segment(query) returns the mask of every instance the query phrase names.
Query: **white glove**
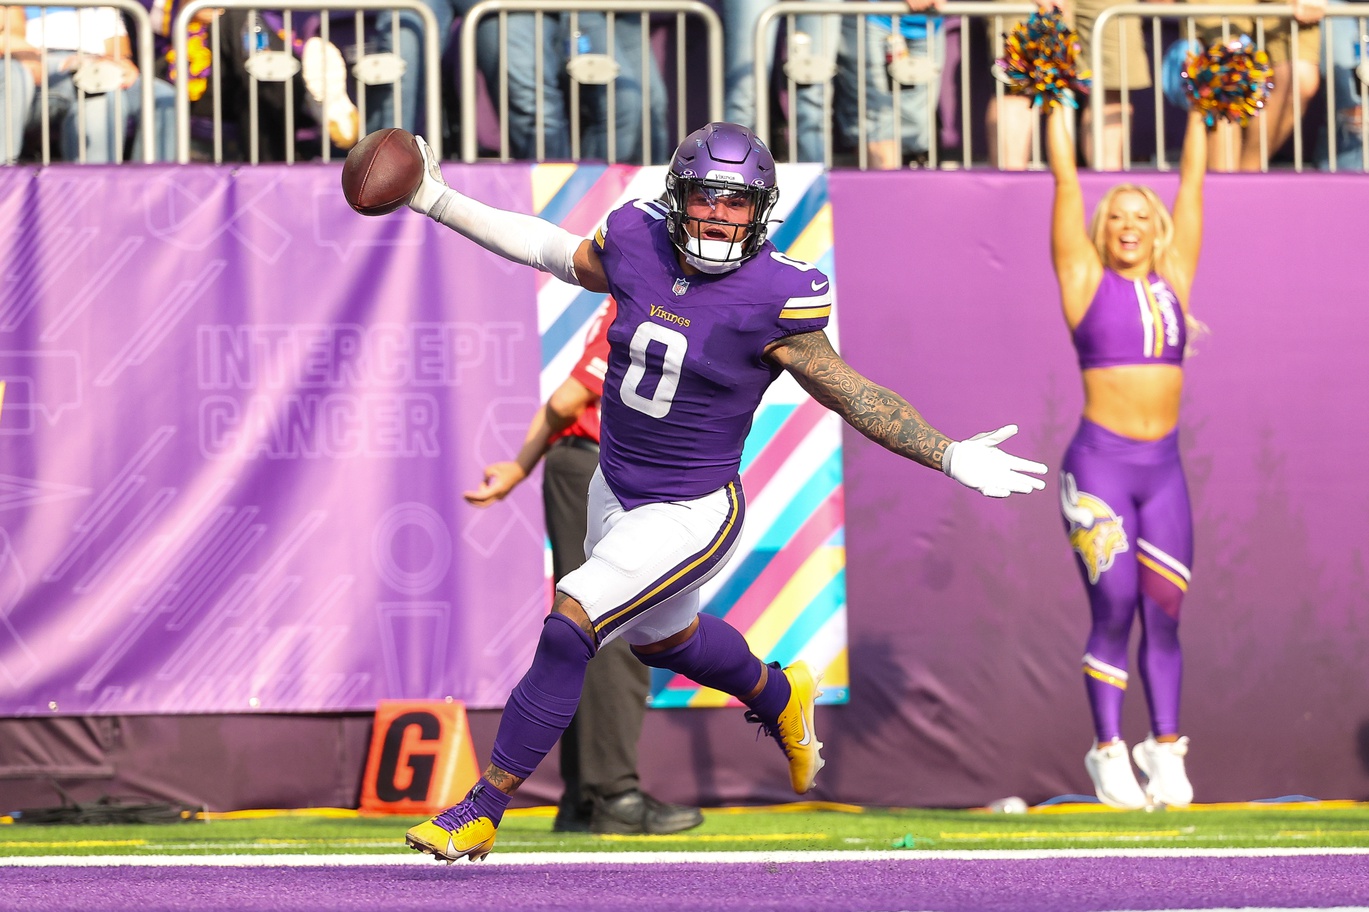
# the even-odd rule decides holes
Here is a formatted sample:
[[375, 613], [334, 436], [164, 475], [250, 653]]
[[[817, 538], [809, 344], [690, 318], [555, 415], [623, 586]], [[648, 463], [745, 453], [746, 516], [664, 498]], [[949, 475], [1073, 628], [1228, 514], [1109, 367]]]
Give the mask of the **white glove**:
[[435, 220], [440, 216], [432, 214], [434, 209], [450, 189], [442, 175], [438, 158], [422, 136], [415, 134], [415, 140], [422, 154], [425, 164], [423, 177], [419, 185], [411, 195], [407, 202], [409, 208], [424, 215], [431, 215]]
[[1004, 498], [1013, 493], [1027, 493], [1045, 488], [1045, 480], [1033, 476], [1047, 473], [1047, 467], [1043, 464], [1014, 456], [998, 449], [998, 445], [1018, 432], [1017, 425], [1009, 425], [992, 432], [982, 433], [966, 440], [950, 443], [943, 455], [943, 472], [953, 479], [990, 497]]

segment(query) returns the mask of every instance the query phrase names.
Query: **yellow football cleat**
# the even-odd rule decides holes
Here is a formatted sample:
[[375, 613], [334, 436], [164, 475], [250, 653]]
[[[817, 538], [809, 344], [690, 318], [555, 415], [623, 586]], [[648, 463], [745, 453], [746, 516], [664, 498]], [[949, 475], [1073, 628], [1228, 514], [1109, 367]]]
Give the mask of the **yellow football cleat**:
[[819, 679], [815, 679], [804, 660], [781, 670], [791, 685], [791, 693], [788, 701], [774, 725], [761, 720], [752, 713], [747, 714], [748, 719], [764, 723], [766, 732], [778, 742], [789, 763], [792, 787], [797, 794], [804, 794], [813, 787], [816, 775], [825, 763], [819, 752], [823, 745], [816, 737], [814, 729], [814, 704], [819, 693], [817, 686]]
[[476, 816], [468, 801], [463, 801], [426, 822], [416, 825], [407, 831], [405, 841], [412, 848], [451, 863], [464, 857], [472, 861], [482, 861], [491, 850], [495, 840], [497, 828], [487, 816]]

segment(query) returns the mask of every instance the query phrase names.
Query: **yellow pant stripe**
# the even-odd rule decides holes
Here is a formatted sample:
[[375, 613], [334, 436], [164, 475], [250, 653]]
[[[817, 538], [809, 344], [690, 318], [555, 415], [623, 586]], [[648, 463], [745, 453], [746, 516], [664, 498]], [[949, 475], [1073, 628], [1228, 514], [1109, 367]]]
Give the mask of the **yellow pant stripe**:
[[1181, 591], [1186, 592], [1188, 582], [1169, 568], [1142, 553], [1138, 553], [1137, 558], [1139, 563], [1175, 584]]
[[1117, 677], [1098, 670], [1089, 666], [1084, 666], [1083, 670], [1086, 675], [1094, 678], [1116, 687], [1122, 690], [1126, 690], [1127, 686], [1126, 680]]

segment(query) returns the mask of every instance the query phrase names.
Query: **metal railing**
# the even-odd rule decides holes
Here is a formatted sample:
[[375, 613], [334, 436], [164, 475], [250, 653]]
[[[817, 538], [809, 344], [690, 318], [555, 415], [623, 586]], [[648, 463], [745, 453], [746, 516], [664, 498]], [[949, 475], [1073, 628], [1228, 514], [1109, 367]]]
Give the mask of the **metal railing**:
[[[423, 26], [422, 62], [425, 81], [425, 107], [428, 124], [439, 124], [441, 112], [440, 81], [440, 48], [436, 17], [422, 0], [272, 0], [265, 5], [255, 0], [190, 0], [179, 10], [173, 25], [173, 44], [176, 60], [176, 104], [177, 160], [183, 163], [191, 159], [191, 116], [188, 89], [188, 37], [192, 19], [203, 10], [241, 9], [255, 15], [265, 10], [284, 11], [286, 35], [294, 37], [294, 12], [354, 12], [356, 16], [354, 78], [359, 83], [358, 72], [363, 69], [366, 55], [363, 13], [391, 11], [391, 34], [398, 36], [398, 10], [410, 11], [420, 18]], [[281, 69], [269, 80], [260, 80], [249, 67], [249, 159], [253, 164], [259, 160], [258, 83], [264, 81], [290, 82], [298, 66]], [[223, 139], [223, 92], [220, 80], [221, 68], [215, 67], [212, 79], [214, 161], [222, 161]], [[285, 161], [295, 161], [295, 118], [293, 92], [284, 92]], [[224, 48], [217, 15], [210, 25], [211, 53], [216, 61]], [[399, 127], [402, 93], [397, 79], [390, 84], [395, 92], [395, 125]], [[440, 157], [442, 150], [441, 129], [430, 129], [429, 143]], [[326, 123], [320, 125], [324, 137], [321, 143], [323, 161], [332, 158]], [[329, 15], [320, 16], [318, 37], [326, 43], [329, 39]], [[365, 91], [358, 92], [360, 120], [365, 123]], [[275, 53], [293, 54], [292, 41], [285, 41], [285, 51]]]
[[[1231, 17], [1254, 18], [1255, 35], [1249, 36], [1257, 49], [1265, 49], [1265, 19], [1283, 19], [1288, 21], [1292, 86], [1290, 100], [1293, 107], [1293, 169], [1303, 171], [1303, 120], [1299, 49], [1300, 26], [1291, 5], [1267, 4], [1252, 6], [1244, 4], [1202, 5], [1198, 13], [1190, 8], [1144, 4], [1127, 4], [1104, 9], [1094, 24], [1090, 65], [1097, 81], [1103, 62], [1102, 31], [1116, 19], [1133, 17], [1151, 22], [1152, 42], [1151, 65], [1157, 81], [1162, 68], [1161, 58], [1164, 53], [1160, 33], [1161, 20], [1184, 20], [1183, 37], [1197, 40], [1197, 19], [1220, 18], [1223, 40], [1236, 37], [1239, 33], [1231, 27]], [[1324, 79], [1327, 111], [1328, 168], [1336, 171], [1336, 116], [1334, 78]], [[1322, 23], [1328, 25], [1337, 17], [1357, 19], [1359, 26], [1361, 48], [1366, 44], [1366, 18], [1363, 4], [1328, 4]], [[1130, 170], [1131, 109], [1129, 102], [1129, 90], [1123, 80], [1121, 98], [1123, 170]], [[1164, 99], [1157, 86], [1155, 93], [1156, 143], [1156, 166], [1163, 169], [1167, 166], [1164, 147]], [[1102, 149], [1104, 124], [1103, 111], [1104, 93], [1096, 90], [1089, 101], [1093, 109], [1092, 126], [1094, 148]], [[1261, 114], [1252, 121], [1258, 125], [1261, 170], [1268, 171], [1271, 151], [1268, 147], [1269, 118]], [[1361, 145], [1364, 170], [1369, 171], [1369, 118], [1361, 118]], [[1330, 28], [1320, 28], [1322, 62], [1332, 61], [1332, 50]], [[1124, 74], [1127, 69], [1126, 42], [1121, 42], [1119, 68]], [[1364, 92], [1362, 81], [1361, 100], [1362, 113], [1369, 112], [1369, 94]], [[1232, 133], [1225, 130], [1216, 142], [1231, 141]]]
[[[834, 101], [833, 82], [842, 67], [854, 69], [855, 139], [855, 164], [862, 169], [870, 168], [866, 78], [870, 43], [866, 36], [871, 18], [924, 16], [926, 23], [959, 21], [959, 57], [956, 74], [944, 73], [945, 51], [929, 41], [931, 83], [926, 94], [926, 121], [934, 129], [938, 119], [936, 95], [944, 78], [948, 93], [953, 79], [958, 89], [959, 162], [942, 162], [939, 145], [932, 137], [925, 154], [927, 167], [972, 167], [977, 116], [983, 112], [973, 110], [971, 85], [977, 81], [981, 89], [995, 59], [1003, 55], [1003, 32], [1036, 9], [1035, 3], [947, 2], [941, 11], [910, 14], [906, 3], [783, 0], [761, 12], [753, 39], [755, 85], [770, 86], [772, 71], [767, 59], [780, 56], [774, 45], [775, 26], [782, 21], [789, 40], [788, 59], [782, 66], [781, 90], [788, 105], [787, 144], [789, 160], [797, 160], [799, 92], [821, 92], [822, 162], [833, 166]], [[1254, 20], [1253, 44], [1264, 48], [1264, 19], [1289, 19], [1294, 92], [1290, 95], [1294, 125], [1291, 139], [1294, 170], [1304, 169], [1303, 130], [1305, 115], [1297, 65], [1298, 26], [1291, 6], [1274, 4], [1178, 5], [1136, 3], [1101, 10], [1088, 37], [1093, 92], [1079, 103], [1091, 107], [1089, 132], [1092, 148], [1102, 156], [1106, 106], [1103, 30], [1116, 31], [1128, 16], [1150, 20], [1156, 168], [1168, 168], [1165, 146], [1165, 100], [1160, 84], [1164, 51], [1161, 21], [1186, 22], [1189, 36], [1196, 35], [1195, 21], [1220, 20], [1228, 37], [1237, 34], [1228, 21], [1237, 15]], [[1324, 91], [1327, 113], [1326, 138], [1330, 170], [1336, 170], [1337, 112], [1329, 28], [1321, 28], [1321, 39], [1328, 77]], [[1369, 59], [1369, 36], [1363, 4], [1341, 3], [1328, 5], [1323, 26], [1341, 17], [1358, 21], [1361, 59]], [[1136, 118], [1130, 105], [1132, 91], [1122, 79], [1121, 98], [1123, 168], [1130, 169], [1132, 136]], [[1369, 93], [1365, 92], [1366, 66], [1362, 63], [1357, 78], [1361, 87], [1359, 127], [1363, 170], [1369, 169]], [[917, 81], [903, 82], [891, 64], [888, 77], [893, 98], [894, 142], [903, 152], [899, 94]], [[832, 28], [811, 29], [819, 38], [800, 33], [800, 23], [814, 20], [855, 23], [842, 38], [840, 65]], [[756, 93], [757, 131], [767, 141], [775, 140], [769, 93]], [[971, 22], [991, 24], [988, 59], [972, 59]], [[1043, 167], [1039, 118], [1030, 116], [1030, 169]], [[1269, 116], [1256, 117], [1261, 146], [1261, 167], [1267, 170], [1272, 151], [1268, 147]], [[1001, 104], [1007, 93], [1002, 80], [992, 80], [992, 101]], [[997, 134], [994, 160], [1003, 160], [1006, 129]], [[1127, 73], [1126, 41], [1120, 42], [1118, 71]]]
[[[770, 72], [766, 65], [770, 50], [768, 37], [773, 24], [784, 16], [788, 36], [795, 36], [797, 19], [814, 16], [841, 18], [856, 18], [855, 63], [856, 81], [857, 163], [862, 170], [868, 167], [867, 79], [867, 20], [873, 16], [898, 18], [910, 15], [906, 2], [812, 2], [808, 0], [782, 0], [761, 12], [754, 37], [754, 84], [759, 87], [770, 85]], [[994, 57], [1003, 53], [1003, 34], [1013, 22], [1026, 17], [1036, 10], [1036, 3], [964, 2], [951, 1], [937, 14], [918, 13], [932, 22], [959, 19], [962, 52], [959, 65], [959, 86], [962, 144], [961, 167], [970, 168], [973, 128], [969, 115], [973, 70], [963, 50], [968, 44], [970, 21], [994, 21]], [[828, 29], [823, 30], [824, 39], [817, 51], [830, 65], [811, 67], [791, 67], [786, 70], [784, 85], [788, 103], [790, 131], [788, 145], [790, 161], [796, 160], [798, 144], [794, 131], [798, 89], [801, 84], [795, 75], [806, 69], [809, 75], [823, 76], [823, 98], [824, 164], [832, 165], [834, 100], [831, 85], [837, 51]], [[772, 138], [768, 92], [756, 91], [757, 134], [769, 143]], [[894, 142], [901, 149], [900, 94], [905, 85], [891, 78], [895, 121]], [[929, 88], [927, 99], [929, 125], [934, 128], [936, 121], [936, 93]], [[928, 167], [938, 167], [940, 158], [934, 138], [928, 144]], [[936, 44], [932, 44], [932, 67], [938, 85], [945, 59], [935, 60]], [[1040, 163], [1039, 134], [1033, 141], [1033, 161]], [[1006, 92], [1002, 83], [995, 83], [995, 93], [1000, 102]], [[990, 61], [983, 61], [987, 73]], [[791, 62], [794, 49], [791, 41]]]
[[[536, 99], [534, 119], [534, 160], [545, 160], [544, 113], [547, 105], [542, 90], [547, 63], [543, 55], [547, 15], [562, 14], [572, 16], [571, 33], [576, 31], [572, 18], [583, 12], [606, 14], [609, 52], [614, 49], [613, 30], [617, 18], [636, 14], [640, 23], [641, 39], [642, 161], [652, 161], [651, 137], [650, 68], [654, 65], [649, 36], [651, 16], [673, 15], [676, 58], [676, 141], [690, 132], [686, 117], [687, 96], [685, 30], [687, 17], [698, 17], [708, 33], [704, 59], [708, 81], [707, 109], [710, 121], [723, 119], [723, 77], [722, 24], [717, 12], [699, 0], [482, 0], [465, 15], [460, 32], [462, 115], [462, 159], [470, 163], [478, 159], [478, 101], [476, 93], [477, 29], [486, 17], [499, 16], [501, 54], [498, 85], [488, 87], [499, 107], [499, 159], [506, 162], [510, 157], [507, 33], [507, 15], [521, 13], [534, 14]], [[579, 79], [574, 61], [580, 52], [574, 47], [567, 49], [570, 91], [565, 110], [570, 124], [571, 159], [580, 159], [581, 126], [578, 95], [582, 84], [604, 84], [607, 96], [607, 161], [615, 162], [617, 144], [615, 117], [616, 96], [613, 84], [617, 66], [611, 62], [594, 83]]]
[[[722, 24], [715, 10], [700, 0], [483, 0], [466, 13], [459, 32], [461, 158], [467, 162], [492, 153], [505, 162], [511, 158], [509, 71], [525, 64], [535, 69], [534, 147], [522, 157], [547, 160], [544, 83], [548, 67], [564, 68], [565, 103], [571, 160], [581, 160], [586, 130], [578, 94], [592, 86], [607, 103], [607, 122], [588, 125], [607, 135], [607, 161], [620, 160], [616, 113], [622, 113], [615, 83], [621, 70], [614, 58], [614, 28], [638, 28], [640, 71], [623, 74], [640, 78], [641, 162], [660, 158], [659, 136], [672, 131], [660, 125], [669, 119], [647, 88], [658, 75], [651, 31], [673, 26], [675, 142], [695, 126], [688, 118], [706, 106], [708, 120], [723, 119], [724, 94]], [[814, 96], [820, 97], [821, 121], [809, 116], [809, 128], [821, 130], [821, 161], [834, 165], [834, 80], [845, 77], [847, 96], [839, 103], [855, 107], [853, 128], [849, 118], [843, 136], [854, 144], [854, 165], [870, 168], [871, 128], [867, 115], [867, 73], [878, 72], [885, 61], [870, 61], [878, 43], [871, 41], [872, 17], [891, 17], [890, 24], [910, 14], [903, 0], [852, 3], [839, 0], [782, 0], [762, 11], [753, 36], [755, 95], [757, 133], [774, 146], [774, 123], [770, 59], [781, 67], [781, 91], [789, 106], [785, 137], [789, 161], [797, 160], [800, 139], [799, 94], [805, 93], [811, 112]], [[170, 33], [175, 55], [175, 158], [186, 163], [192, 154], [188, 37], [196, 15], [207, 10], [277, 11], [284, 16], [284, 48], [274, 53], [295, 65], [264, 69], [264, 82], [290, 82], [303, 64], [291, 39], [304, 30], [328, 43], [331, 13], [352, 13], [356, 30], [344, 46], [352, 51], [351, 81], [363, 125], [368, 85], [388, 85], [393, 95], [396, 127], [405, 109], [400, 79], [391, 66], [387, 82], [361, 72], [384, 55], [368, 51], [375, 14], [389, 12], [390, 35], [397, 39], [400, 12], [408, 13], [421, 27], [422, 94], [429, 143], [442, 154], [441, 60], [444, 36], [437, 35], [437, 19], [423, 0], [271, 0], [190, 0], [178, 12]], [[888, 66], [888, 83], [893, 99], [893, 129], [901, 166], [906, 113], [899, 94], [914, 85], [926, 86], [926, 109], [916, 114], [929, 125], [927, 148], [919, 160], [932, 168], [982, 166], [975, 154], [984, 91], [991, 91], [991, 102], [1001, 103], [1007, 94], [1003, 82], [988, 76], [992, 61], [1003, 53], [1003, 32], [1036, 9], [1034, 2], [1001, 3], [990, 0], [951, 0], [938, 14], [925, 15], [929, 35], [953, 22], [959, 27], [959, 60], [948, 73], [945, 46], [929, 40], [929, 63], [905, 82], [896, 67]], [[1132, 169], [1134, 128], [1154, 126], [1153, 167], [1170, 168], [1166, 143], [1167, 102], [1161, 89], [1165, 35], [1195, 37], [1199, 28], [1219, 21], [1224, 34], [1234, 37], [1233, 17], [1253, 20], [1255, 46], [1265, 46], [1265, 19], [1289, 20], [1292, 86], [1289, 103], [1295, 125], [1290, 138], [1292, 169], [1302, 171], [1308, 159], [1302, 121], [1308, 114], [1299, 84], [1298, 38], [1300, 30], [1291, 6], [1274, 4], [1174, 5], [1135, 3], [1102, 10], [1092, 28], [1089, 61], [1095, 89], [1086, 101], [1093, 119], [1087, 135], [1094, 150], [1103, 149], [1106, 116], [1103, 34], [1137, 18], [1149, 33], [1149, 65], [1153, 78], [1153, 115], [1131, 107], [1133, 91], [1120, 79], [1121, 167]], [[1358, 138], [1360, 169], [1369, 172], [1369, 63], [1361, 63], [1357, 77], [1359, 115], [1348, 119], [1343, 131], [1337, 125], [1346, 108], [1334, 78], [1331, 23], [1341, 18], [1355, 21], [1361, 58], [1369, 62], [1369, 18], [1362, 3], [1334, 3], [1327, 6], [1321, 29], [1326, 129], [1323, 146], [1329, 170], [1337, 170], [1338, 142]], [[136, 0], [34, 0], [38, 7], [114, 8], [131, 22], [140, 77], [141, 112], [139, 122], [143, 161], [155, 161], [157, 124], [155, 119], [153, 27], [146, 9]], [[477, 59], [489, 46], [477, 46], [476, 30], [493, 18], [499, 31], [498, 78], [487, 89], [496, 106], [498, 140], [496, 150], [481, 150]], [[577, 17], [601, 14], [607, 27], [607, 53], [587, 52], [573, 44], [553, 59], [545, 59], [546, 38], [559, 28], [578, 36]], [[536, 60], [509, 59], [508, 16], [530, 14], [534, 22]], [[210, 75], [214, 161], [224, 161], [224, 90], [217, 64]], [[248, 67], [246, 160], [259, 162], [257, 71]], [[42, 107], [40, 157], [45, 164], [53, 158], [46, 53], [36, 103]], [[951, 115], [938, 109], [938, 94], [959, 109], [958, 146], [938, 143], [936, 125]], [[285, 161], [294, 161], [297, 123], [293, 91], [283, 93]], [[1269, 112], [1255, 118], [1250, 142], [1258, 142], [1262, 170], [1270, 167]], [[1022, 128], [1032, 130], [1028, 167], [1043, 167], [1039, 118], [1031, 115]], [[231, 37], [224, 38], [216, 15], [208, 25], [208, 41], [216, 61]], [[707, 41], [686, 46], [686, 26], [701, 25]], [[844, 25], [841, 65], [854, 71], [838, 74], [838, 44], [832, 24]], [[703, 68], [707, 79], [706, 99], [699, 99], [695, 81], [687, 77]], [[321, 124], [320, 156], [327, 162], [335, 153]], [[977, 30], [988, 27], [988, 59], [980, 58]], [[991, 160], [1002, 161], [1006, 129], [999, 129]], [[1121, 73], [1128, 72], [1127, 42], [1122, 41], [1117, 65]], [[780, 24], [788, 38], [787, 55], [774, 45]], [[85, 123], [77, 116], [75, 129], [80, 130], [81, 161], [85, 159]], [[8, 43], [0, 37], [0, 55], [9, 71], [11, 59]], [[800, 26], [815, 19], [825, 24], [808, 36]], [[317, 24], [297, 30], [305, 12], [317, 16]], [[8, 142], [13, 118], [6, 115], [0, 128]], [[12, 94], [0, 100], [0, 110], [11, 115]], [[117, 120], [122, 94], [112, 98]], [[115, 149], [115, 161], [124, 158], [121, 144]], [[1145, 138], [1140, 138], [1137, 154], [1144, 154]], [[85, 92], [78, 90], [77, 105], [84, 104]], [[813, 134], [805, 136], [810, 148], [816, 145]], [[653, 121], [662, 132], [652, 136]], [[489, 75], [486, 60], [479, 65]]]
[[[134, 51], [138, 68], [141, 105], [139, 129], [141, 133], [143, 162], [155, 161], [152, 29], [149, 13], [137, 0], [33, 0], [22, 5], [38, 7], [43, 10], [55, 7], [93, 8], [112, 7], [129, 16], [135, 28], [137, 43]], [[42, 164], [51, 162], [50, 101], [47, 59], [52, 52], [43, 47], [40, 56], [41, 74], [36, 101], [40, 106], [40, 152]], [[13, 59], [11, 44], [6, 38], [0, 38], [0, 56], [6, 72], [6, 96], [0, 100], [0, 110], [4, 115], [0, 128], [0, 136], [4, 141], [4, 160], [9, 158], [11, 107], [15, 102], [8, 77]], [[79, 152], [78, 161], [84, 162], [86, 158], [84, 109], [87, 93], [77, 84], [76, 93], [78, 109], [77, 123]], [[113, 97], [115, 125], [122, 121], [122, 91]], [[116, 141], [114, 145], [115, 162], [123, 162], [123, 143]], [[71, 52], [79, 56], [82, 52]]]

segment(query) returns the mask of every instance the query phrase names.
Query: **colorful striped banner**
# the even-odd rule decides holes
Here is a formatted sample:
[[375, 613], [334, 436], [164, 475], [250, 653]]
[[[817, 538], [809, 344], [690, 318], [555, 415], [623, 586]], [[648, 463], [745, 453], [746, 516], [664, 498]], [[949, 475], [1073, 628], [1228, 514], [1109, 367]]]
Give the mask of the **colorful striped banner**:
[[[786, 665], [802, 658], [823, 678], [821, 703], [846, 703], [849, 697], [847, 648], [843, 481], [840, 419], [813, 401], [785, 374], [766, 392], [743, 453], [742, 478], [747, 500], [747, 520], [738, 550], [726, 568], [701, 591], [705, 612], [725, 618], [744, 633], [757, 655]], [[532, 168], [534, 211], [573, 232], [588, 236], [612, 209], [631, 198], [658, 198], [664, 186], [664, 167], [545, 164]], [[833, 301], [837, 300], [831, 213], [825, 172], [818, 165], [779, 165], [781, 193], [770, 238], [789, 257], [817, 264], [833, 281]], [[538, 284], [538, 318], [542, 344], [541, 392], [545, 398], [562, 382], [581, 352], [588, 323], [604, 297], [544, 276]], [[724, 706], [731, 698], [664, 671], [654, 670], [651, 702], [658, 707]], [[827, 331], [836, 345], [838, 339], [835, 308]]]

